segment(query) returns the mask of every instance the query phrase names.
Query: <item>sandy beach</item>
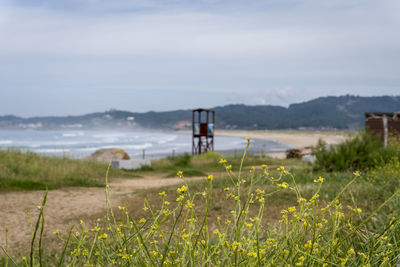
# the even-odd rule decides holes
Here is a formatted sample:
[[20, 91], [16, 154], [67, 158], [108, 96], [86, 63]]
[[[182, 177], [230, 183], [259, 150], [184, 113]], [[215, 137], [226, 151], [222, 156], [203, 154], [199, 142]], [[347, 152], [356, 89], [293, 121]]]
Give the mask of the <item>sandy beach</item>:
[[[315, 131], [283, 130], [217, 130], [216, 129], [215, 134], [219, 136], [252, 137], [250, 138], [281, 142], [295, 147], [301, 149], [307, 148], [316, 145], [319, 139], [324, 140], [328, 144], [338, 144], [344, 141], [349, 137], [349, 133], [345, 132], [325, 132]], [[271, 156], [281, 158], [285, 157], [285, 153], [279, 152], [275, 153], [269, 153]]]

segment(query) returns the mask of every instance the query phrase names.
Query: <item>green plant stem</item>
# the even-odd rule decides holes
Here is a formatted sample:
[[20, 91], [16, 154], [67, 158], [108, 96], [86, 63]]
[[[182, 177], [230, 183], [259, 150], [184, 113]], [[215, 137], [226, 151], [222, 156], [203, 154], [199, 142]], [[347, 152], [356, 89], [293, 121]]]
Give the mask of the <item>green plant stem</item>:
[[42, 206], [41, 204], [39, 215], [36, 224], [35, 228], [31, 242], [30, 259], [30, 266], [33, 267], [33, 263], [34, 259], [33, 260], [34, 243], [39, 226], [40, 222], [41, 222], [41, 218], [43, 215], [43, 210], [46, 203], [48, 191], [46, 190], [43, 201], [42, 202]]
[[61, 256], [60, 260], [57, 266], [59, 267], [62, 266], [64, 258], [66, 251], [67, 248], [69, 243], [73, 228], [75, 227], [73, 225], [70, 229], [67, 240], [62, 253]]
[[10, 256], [5, 248], [2, 248], [4, 247], [0, 245], [0, 247], [5, 254], [7, 258], [11, 260], [15, 266], [18, 266], [14, 259]]

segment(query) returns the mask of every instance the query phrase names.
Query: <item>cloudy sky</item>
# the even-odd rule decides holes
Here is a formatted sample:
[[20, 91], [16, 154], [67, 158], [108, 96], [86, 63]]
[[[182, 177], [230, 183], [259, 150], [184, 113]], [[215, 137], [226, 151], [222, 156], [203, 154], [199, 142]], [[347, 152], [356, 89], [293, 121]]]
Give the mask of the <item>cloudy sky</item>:
[[400, 1], [392, 0], [184, 0], [0, 0], [0, 115], [13, 114], [24, 116], [80, 114], [114, 108], [133, 111], [166, 110], [223, 105], [233, 103], [287, 105], [321, 96], [351, 94], [367, 96], [374, 95], [400, 95]]

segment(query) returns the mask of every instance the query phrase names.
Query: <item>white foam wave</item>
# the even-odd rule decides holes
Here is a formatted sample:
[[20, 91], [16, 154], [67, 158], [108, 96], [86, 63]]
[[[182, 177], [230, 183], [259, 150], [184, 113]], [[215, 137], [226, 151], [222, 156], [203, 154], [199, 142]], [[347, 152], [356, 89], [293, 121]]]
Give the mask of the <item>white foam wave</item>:
[[32, 151], [35, 151], [33, 152], [42, 153], [62, 153], [71, 152], [71, 149], [36, 149]]
[[62, 136], [65, 137], [75, 137], [78, 135], [75, 133], [63, 133]]
[[28, 147], [33, 148], [38, 148], [42, 145], [38, 144], [31, 144], [29, 145], [28, 146]]
[[85, 136], [85, 132], [65, 132], [60, 135], [63, 137], [80, 137]]
[[122, 133], [105, 133], [103, 134], [92, 134], [91, 137], [94, 138], [100, 139], [107, 138], [118, 138], [123, 137], [126, 135]]
[[151, 143], [144, 143], [144, 144], [128, 145], [121, 145], [121, 148], [125, 150], [131, 150], [144, 149], [153, 147], [153, 144]]
[[177, 139], [177, 136], [175, 135], [171, 135], [173, 136], [168, 136], [164, 138], [163, 138], [156, 143], [160, 144], [164, 144], [170, 142], [171, 142]]
[[8, 145], [13, 144], [13, 141], [11, 140], [0, 140], [0, 145]]

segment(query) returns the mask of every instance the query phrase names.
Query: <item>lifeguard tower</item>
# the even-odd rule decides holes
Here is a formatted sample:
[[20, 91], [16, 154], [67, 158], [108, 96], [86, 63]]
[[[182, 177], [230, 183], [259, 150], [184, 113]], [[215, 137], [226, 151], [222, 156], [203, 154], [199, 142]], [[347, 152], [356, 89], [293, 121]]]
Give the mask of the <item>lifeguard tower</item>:
[[197, 109], [192, 111], [192, 130], [193, 134], [192, 141], [192, 155], [200, 154], [211, 151], [214, 151], [214, 139], [215, 111], [208, 109]]

